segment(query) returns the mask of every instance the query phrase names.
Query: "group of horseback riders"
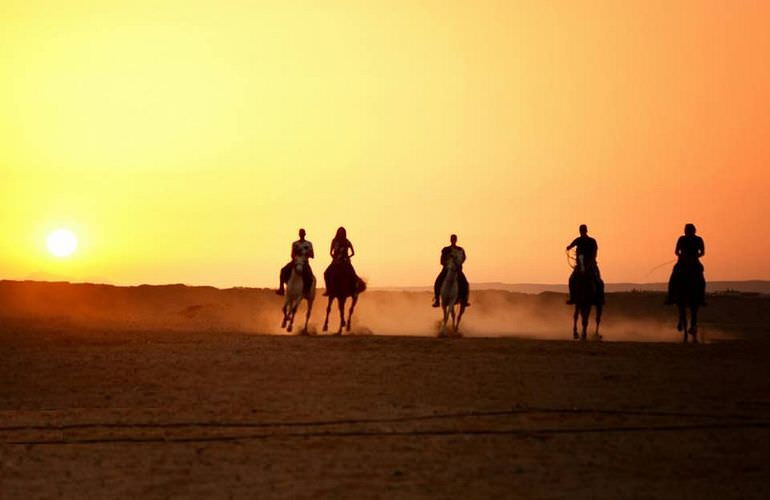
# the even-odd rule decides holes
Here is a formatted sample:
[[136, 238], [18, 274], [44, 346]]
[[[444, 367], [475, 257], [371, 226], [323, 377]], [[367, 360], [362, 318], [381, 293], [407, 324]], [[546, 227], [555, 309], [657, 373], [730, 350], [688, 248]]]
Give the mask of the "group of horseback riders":
[[[705, 255], [705, 246], [702, 238], [696, 235], [696, 227], [689, 222], [684, 229], [684, 235], [680, 236], [676, 244], [675, 251], [677, 259], [668, 283], [668, 291], [665, 304], [669, 305], [675, 303], [677, 299], [690, 284], [694, 289], [694, 302], [698, 305], [705, 305], [705, 289], [706, 285], [703, 266], [699, 259]], [[583, 223], [579, 228], [580, 236], [566, 247], [567, 252], [576, 247], [576, 262], [569, 280], [569, 288], [570, 298], [567, 304], [575, 304], [576, 300], [578, 278], [582, 275], [588, 274], [595, 282], [597, 293], [597, 304], [604, 304], [604, 284], [597, 263], [598, 244], [594, 238], [588, 236], [588, 227]]]
[[[695, 301], [700, 305], [705, 305], [705, 282], [703, 266], [699, 259], [705, 255], [705, 246], [702, 238], [696, 235], [696, 227], [692, 224], [685, 224], [684, 235], [679, 237], [675, 249], [677, 262], [673, 269], [669, 282], [666, 304], [673, 304], [684, 288], [693, 282], [695, 293]], [[580, 237], [575, 238], [566, 248], [567, 252], [576, 247], [576, 262], [569, 280], [569, 304], [575, 304], [579, 279], [587, 275], [595, 283], [599, 305], [604, 303], [604, 285], [597, 262], [598, 246], [597, 241], [588, 235], [588, 227], [583, 223], [579, 228]], [[457, 271], [458, 297], [461, 304], [468, 308], [469, 288], [468, 280], [461, 269], [466, 257], [464, 249], [457, 245], [457, 235], [451, 234], [450, 245], [442, 248], [440, 258], [442, 270], [434, 282], [434, 298], [433, 307], [439, 307], [439, 296], [450, 262]], [[330, 246], [331, 263], [324, 272], [327, 294], [331, 277], [336, 271], [350, 280], [354, 288], [358, 278], [350, 260], [355, 254], [353, 246], [348, 238], [344, 227], [339, 227]], [[289, 280], [293, 266], [298, 263], [302, 265], [303, 293], [308, 294], [314, 280], [309, 260], [315, 257], [312, 243], [305, 238], [306, 234], [305, 229], [299, 229], [299, 240], [293, 242], [291, 249], [291, 261], [280, 270], [280, 284], [277, 293], [283, 296], [285, 283]]]
[[[285, 285], [289, 280], [293, 267], [298, 263], [302, 265], [303, 293], [308, 294], [312, 286], [314, 279], [309, 260], [315, 257], [312, 243], [306, 239], [306, 233], [305, 229], [299, 229], [299, 240], [292, 243], [291, 252], [291, 261], [282, 268], [279, 275], [279, 289], [275, 292], [279, 295], [285, 295]], [[458, 274], [458, 297], [462, 305], [468, 307], [469, 286], [467, 279], [462, 270], [462, 265], [467, 258], [464, 249], [457, 245], [457, 236], [453, 234], [450, 238], [450, 245], [443, 248], [441, 252], [440, 262], [442, 269], [434, 284], [434, 300], [433, 307], [439, 307], [439, 296], [442, 284], [447, 273], [447, 266], [451, 259]], [[324, 273], [326, 289], [325, 295], [329, 294], [330, 277], [336, 272], [347, 276], [354, 288], [359, 278], [355, 272], [350, 260], [355, 254], [353, 246], [348, 238], [345, 227], [339, 227], [330, 246], [330, 254], [332, 261]]]

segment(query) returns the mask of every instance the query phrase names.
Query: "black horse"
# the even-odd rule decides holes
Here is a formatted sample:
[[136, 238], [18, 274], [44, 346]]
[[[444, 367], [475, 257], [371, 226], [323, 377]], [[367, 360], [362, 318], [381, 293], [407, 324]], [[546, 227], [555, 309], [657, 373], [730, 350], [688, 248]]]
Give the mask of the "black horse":
[[[680, 262], [674, 268], [671, 279], [670, 294], [669, 300], [677, 305], [679, 314], [677, 330], [683, 333], [683, 342], [687, 344], [690, 335], [694, 343], [698, 343], [698, 315], [699, 309], [704, 299], [705, 281], [703, 277], [703, 269], [699, 262], [691, 263]], [[689, 323], [687, 312], [688, 308], [690, 312]]]
[[[328, 295], [328, 302], [326, 310], [326, 316], [322, 331], [328, 331], [328, 326], [329, 316], [333, 301], [337, 299], [339, 308], [340, 318], [340, 325], [336, 334], [340, 335], [345, 326], [350, 333], [352, 317], [358, 299], [358, 295], [366, 290], [366, 283], [360, 278], [356, 274], [349, 262], [333, 262], [329, 267], [325, 273], [327, 285], [326, 295]], [[348, 315], [347, 322], [345, 319], [345, 305], [348, 297], [353, 298]]]
[[[599, 327], [601, 320], [604, 302], [603, 282], [596, 277], [594, 273], [587, 269], [577, 265], [574, 271], [574, 294], [573, 299], [575, 307], [573, 317], [573, 339], [579, 339], [586, 340], [588, 324], [592, 307], [596, 308], [596, 328], [594, 336], [597, 340], [602, 338], [599, 332]], [[582, 321], [582, 333], [579, 337], [577, 323], [579, 315]]]

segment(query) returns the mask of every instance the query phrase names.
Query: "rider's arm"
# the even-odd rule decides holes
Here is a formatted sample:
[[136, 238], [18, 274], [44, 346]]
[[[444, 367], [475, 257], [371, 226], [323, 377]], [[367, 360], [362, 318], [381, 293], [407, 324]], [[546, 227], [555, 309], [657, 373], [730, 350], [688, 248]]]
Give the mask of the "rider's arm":
[[458, 264], [462, 265], [465, 261], [467, 257], [464, 249], [462, 249], [460, 263]]
[[675, 254], [676, 256], [680, 256], [682, 251], [682, 237], [680, 237], [677, 241], [675, 249]]
[[701, 256], [701, 257], [705, 255], [705, 244], [703, 240], [701, 239], [700, 238], [699, 245], [699, 256]]
[[313, 247], [311, 243], [309, 243], [309, 251], [307, 257], [310, 258], [314, 258], [314, 252]]
[[355, 255], [355, 252], [352, 243], [348, 242], [350, 250], [349, 258]]
[[296, 246], [293, 244], [292, 243], [290, 255], [290, 259], [294, 259], [296, 255]]
[[566, 250], [569, 250], [576, 246], [578, 242], [578, 241], [577, 237], [573, 242], [566, 247]]
[[334, 257], [334, 243], [332, 240], [332, 243], [330, 245], [330, 255], [333, 259]]
[[443, 250], [442, 248], [440, 259], [440, 265], [443, 266], [446, 264], [447, 253], [444, 248]]

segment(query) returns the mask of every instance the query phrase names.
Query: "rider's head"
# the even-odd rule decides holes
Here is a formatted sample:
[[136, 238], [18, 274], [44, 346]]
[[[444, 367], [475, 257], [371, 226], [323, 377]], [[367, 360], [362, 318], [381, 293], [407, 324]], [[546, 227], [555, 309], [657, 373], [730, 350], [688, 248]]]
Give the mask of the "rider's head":
[[300, 230], [299, 228], [299, 235], [300, 239], [304, 239], [306, 234], [305, 229], [301, 228]]
[[692, 236], [696, 234], [696, 228], [694, 224], [690, 223], [689, 223], [685, 225], [684, 230], [685, 235], [690, 236]]
[[334, 239], [337, 240], [342, 240], [346, 239], [346, 229], [342, 226], [338, 228]]
[[585, 236], [587, 234], [588, 230], [587, 225], [585, 224], [581, 224], [579, 227], [579, 231], [581, 235], [581, 236]]
[[450, 243], [453, 245], [455, 245], [457, 241], [457, 235], [453, 234], [450, 237]]

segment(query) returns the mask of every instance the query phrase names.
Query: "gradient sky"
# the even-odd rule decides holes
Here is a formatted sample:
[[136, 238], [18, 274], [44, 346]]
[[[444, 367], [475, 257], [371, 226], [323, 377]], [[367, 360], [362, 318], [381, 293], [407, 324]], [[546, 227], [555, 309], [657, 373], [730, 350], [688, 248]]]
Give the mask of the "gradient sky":
[[[56, 277], [127, 284], [180, 282], [224, 286], [272, 286], [300, 226], [316, 246], [316, 275], [328, 264], [328, 244], [337, 226], [345, 225], [358, 253], [353, 263], [372, 286], [429, 284], [438, 271], [438, 252], [455, 231], [468, 254], [467, 274], [472, 281], [563, 282], [569, 275], [563, 250], [584, 221], [599, 241], [599, 261], [606, 281], [665, 281], [670, 268], [650, 269], [672, 259], [674, 243], [685, 222], [695, 222], [708, 247], [704, 262], [708, 279], [770, 279], [770, 1], [749, 1], [381, 1], [273, 2], [173, 0], [95, 1], [3, 0], [0, 19], [0, 278]], [[81, 238], [78, 252], [68, 259], [53, 258], [45, 249], [45, 235], [59, 227], [69, 227]]]

